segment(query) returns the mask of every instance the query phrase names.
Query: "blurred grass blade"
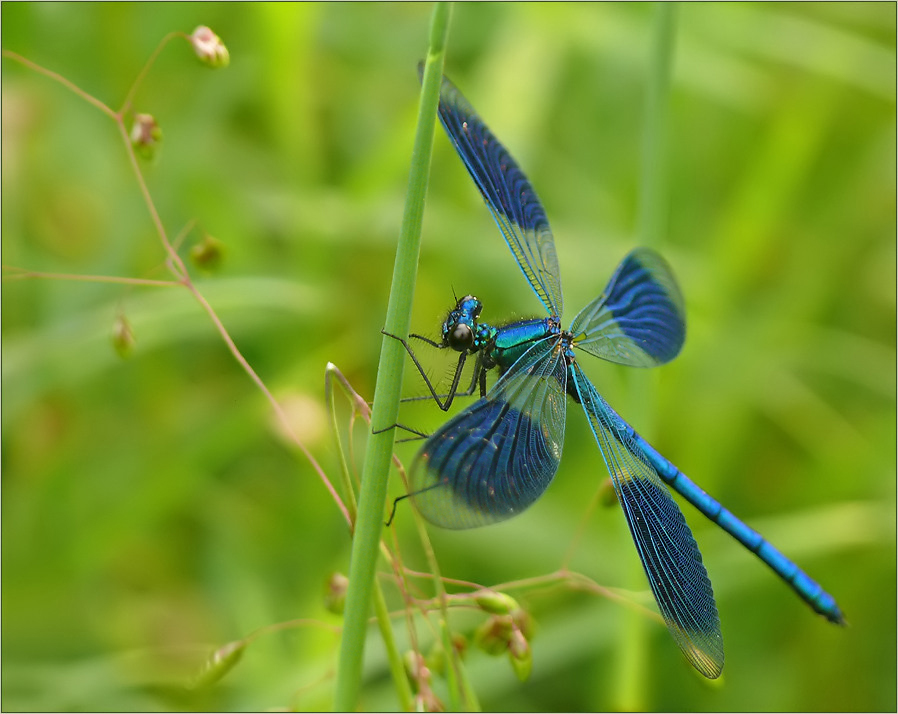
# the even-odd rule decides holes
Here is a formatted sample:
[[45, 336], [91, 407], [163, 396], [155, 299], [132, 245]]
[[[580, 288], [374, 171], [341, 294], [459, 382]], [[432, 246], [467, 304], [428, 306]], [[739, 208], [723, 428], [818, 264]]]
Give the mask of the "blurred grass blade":
[[[649, 69], [646, 81], [644, 104], [638, 226], [638, 240], [641, 245], [659, 247], [666, 231], [668, 203], [667, 148], [669, 86], [673, 69], [677, 4], [672, 2], [654, 3]], [[615, 703], [621, 711], [638, 711], [647, 708], [645, 693], [647, 689], [646, 640], [648, 636], [647, 621], [641, 613], [625, 608], [621, 616], [622, 622], [619, 632]], [[640, 432], [651, 438], [655, 416], [657, 375], [629, 374], [627, 379], [629, 386], [628, 413], [639, 426]], [[629, 585], [635, 589], [644, 587], [645, 574], [637, 559], [631, 558], [628, 576]]]

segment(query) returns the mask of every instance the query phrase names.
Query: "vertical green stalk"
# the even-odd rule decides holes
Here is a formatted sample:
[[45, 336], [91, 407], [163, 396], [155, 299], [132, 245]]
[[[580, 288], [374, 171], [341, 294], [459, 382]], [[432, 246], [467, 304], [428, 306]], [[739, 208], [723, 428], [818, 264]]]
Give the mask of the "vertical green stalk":
[[[638, 226], [639, 243], [646, 246], [656, 246], [663, 240], [666, 228], [668, 204], [667, 137], [669, 86], [673, 63], [676, 2], [657, 2], [654, 7], [652, 52], [646, 88], [642, 146]], [[624, 711], [639, 711], [647, 709], [643, 694], [647, 689], [643, 676], [647, 669], [645, 662], [648, 620], [634, 610], [626, 607], [622, 614], [616, 692], [615, 708]], [[653, 431], [656, 381], [642, 374], [633, 374], [630, 383], [629, 416], [642, 434], [649, 437]], [[635, 589], [645, 588], [645, 575], [637, 559], [633, 558], [628, 579]]]
[[[393, 633], [392, 624], [381, 585], [375, 577], [372, 583], [375, 610], [377, 623], [383, 639], [388, 662], [396, 687], [401, 708], [406, 711], [411, 711], [414, 707], [414, 697]], [[358, 410], [357, 404], [354, 400], [359, 398], [334, 364], [328, 363], [326, 370], [325, 393], [336, 450], [341, 463], [341, 484], [351, 522], [356, 523], [358, 509], [349, 468], [345, 457], [337, 419], [334, 396], [333, 379], [341, 388], [348, 399], [354, 412]]]
[[657, 2], [654, 8], [652, 52], [645, 97], [645, 111], [642, 142], [638, 228], [640, 243], [647, 246], [656, 245], [665, 238], [668, 205], [667, 134], [669, 99], [669, 89], [674, 59], [676, 2]]
[[[372, 430], [363, 466], [358, 515], [354, 530], [343, 632], [337, 670], [334, 708], [338, 711], [354, 711], [360, 687], [365, 640], [378, 552], [394, 436], [394, 430], [389, 427], [397, 422], [405, 350], [397, 340], [383, 338], [372, 413]], [[431, 21], [430, 44], [426, 60], [405, 208], [398, 244], [385, 328], [391, 334], [408, 335], [419, 252], [421, 229], [442, 72], [445, 42], [448, 30], [450, 5], [442, 2], [435, 5]]]

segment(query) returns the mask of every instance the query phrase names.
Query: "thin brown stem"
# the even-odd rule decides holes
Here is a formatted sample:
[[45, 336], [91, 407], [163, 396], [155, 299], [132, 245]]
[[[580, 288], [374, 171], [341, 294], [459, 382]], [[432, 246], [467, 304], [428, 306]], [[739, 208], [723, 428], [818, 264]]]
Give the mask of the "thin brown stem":
[[[3, 50], [3, 56], [18, 62], [56, 81], [113, 119], [116, 124], [141, 194], [159, 238], [167, 255], [166, 262], [176, 278], [177, 282], [98, 276], [65, 276], [64, 279], [81, 280], [97, 279], [101, 282], [111, 282], [154, 286], [180, 284], [187, 288], [209, 316], [233, 356], [269, 401], [278, 419], [291, 439], [301, 451], [321, 479], [351, 528], [352, 524], [348, 511], [320, 465], [299, 439], [282, 407], [239, 350], [215, 311], [191, 281], [186, 265], [169, 239], [163, 223], [155, 206], [124, 123], [123, 114], [128, 108], [139, 85], [162, 48], [173, 38], [184, 33], [170, 33], [160, 43], [134, 82], [119, 113], [115, 111], [65, 78], [11, 51]], [[37, 277], [45, 274], [24, 272], [31, 277]]]
[[170, 287], [183, 285], [180, 281], [160, 280], [114, 276], [90, 275], [59, 273], [32, 271], [10, 266], [3, 266], [3, 271], [15, 271], [2, 276], [6, 280], [31, 279], [44, 279], [123, 284], [139, 286], [158, 287]]
[[218, 316], [205, 298], [187, 277], [185, 272], [184, 285], [193, 295], [207, 313], [219, 332], [226, 345], [236, 360], [266, 397], [279, 420], [289, 436], [312, 466], [342, 513], [347, 523], [351, 527], [352, 523], [348, 510], [318, 462], [302, 443], [296, 434], [283, 408], [239, 350]]
[[136, 94], [145, 77], [164, 47], [173, 39], [177, 37], [181, 37], [189, 41], [189, 36], [182, 32], [178, 31], [170, 33], [163, 38], [157, 46], [135, 79], [118, 113], [121, 117], [131, 109], [131, 105]]
[[3, 50], [2, 55], [7, 58], [18, 62], [41, 74], [46, 76], [61, 84], [74, 93], [97, 108], [115, 121], [119, 121], [119, 115], [113, 110], [105, 104], [93, 96], [83, 90], [66, 78], [29, 60], [14, 52], [7, 50]]
[[142, 196], [147, 207], [158, 236], [162, 242], [167, 254], [177, 268], [175, 272], [180, 272], [179, 278], [184, 279], [187, 273], [186, 267], [177, 252], [173, 247], [169, 240], [164, 226], [153, 201], [138, 162], [137, 156], [133, 149], [127, 130], [120, 116], [116, 118], [121, 138], [126, 148], [129, 161], [136, 178]]

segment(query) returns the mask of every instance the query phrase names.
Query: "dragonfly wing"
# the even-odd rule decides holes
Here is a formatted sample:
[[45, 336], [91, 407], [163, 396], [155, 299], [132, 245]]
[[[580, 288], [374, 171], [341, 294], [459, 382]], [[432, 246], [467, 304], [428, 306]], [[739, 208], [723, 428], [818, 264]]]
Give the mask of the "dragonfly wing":
[[614, 412], [575, 364], [572, 368], [571, 378], [609, 471], [620, 503], [653, 592], [669, 631], [692, 665], [708, 678], [717, 678], [723, 669], [724, 657], [720, 624], [712, 589], [698, 547], [681, 511], [657, 473], [640, 449], [633, 429]]
[[561, 457], [564, 435], [566, 370], [556, 336], [536, 343], [501, 377], [487, 395], [454, 417], [431, 436], [417, 456], [411, 470], [411, 497], [419, 511], [429, 522], [445, 528], [460, 529], [480, 526], [510, 518], [528, 507], [545, 491], [555, 474]]
[[685, 338], [685, 317], [682, 296], [668, 264], [657, 252], [646, 248], [637, 248], [625, 257], [610, 280], [603, 294], [586, 306], [574, 319], [571, 330], [575, 337], [575, 345], [589, 353], [609, 361], [630, 366], [647, 367], [660, 365], [671, 360], [679, 353]]
[[530, 182], [512, 157], [453, 84], [444, 76], [440, 93], [439, 112], [441, 123], [473, 178], [526, 278], [549, 313], [556, 316], [561, 315], [563, 303], [558, 262], [552, 233], [542, 205]]

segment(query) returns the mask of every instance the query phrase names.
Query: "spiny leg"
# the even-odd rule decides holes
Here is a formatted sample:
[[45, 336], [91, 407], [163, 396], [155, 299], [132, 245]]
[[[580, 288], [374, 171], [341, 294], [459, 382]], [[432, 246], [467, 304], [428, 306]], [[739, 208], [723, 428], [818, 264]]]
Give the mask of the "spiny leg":
[[[459, 391], [458, 387], [466, 360], [468, 356], [468, 352], [461, 352], [448, 393], [444, 395], [439, 395], [408, 342], [402, 338], [382, 330], [382, 334], [397, 340], [403, 345], [429, 390], [432, 396], [403, 398], [403, 402], [420, 400], [432, 398], [442, 411], [448, 411], [455, 397], [472, 395], [477, 387], [479, 378], [481, 396], [485, 395], [485, 370], [482, 369], [479, 355], [470, 386], [465, 391]], [[438, 349], [445, 349], [446, 345], [440, 344], [420, 335], [411, 334], [408, 336], [421, 340]]]

